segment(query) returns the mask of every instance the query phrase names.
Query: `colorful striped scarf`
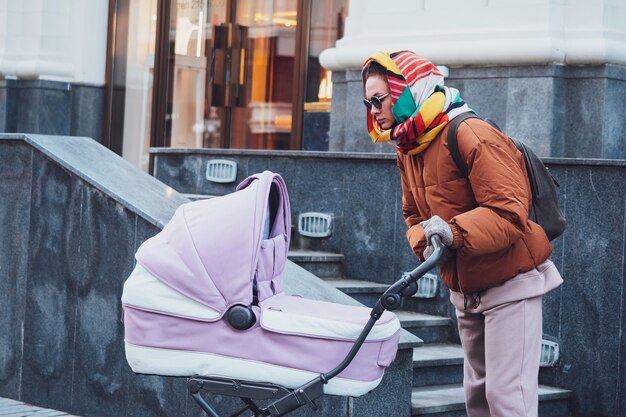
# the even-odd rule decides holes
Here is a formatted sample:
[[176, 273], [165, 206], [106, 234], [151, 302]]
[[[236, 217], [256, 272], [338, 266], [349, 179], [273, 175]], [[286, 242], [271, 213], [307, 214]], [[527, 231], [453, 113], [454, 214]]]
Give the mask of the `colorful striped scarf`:
[[368, 58], [364, 64], [363, 69], [372, 60], [382, 65], [387, 71], [387, 81], [389, 85], [392, 102], [392, 111], [397, 123], [393, 128], [384, 131], [367, 109], [367, 125], [370, 135], [375, 143], [390, 141], [395, 141], [398, 151], [406, 154], [413, 155], [423, 151], [451, 119], [464, 112], [472, 111], [461, 98], [458, 90], [444, 86], [444, 80], [443, 76], [436, 66], [429, 61], [409, 51], [397, 51], [393, 52], [380, 52]]

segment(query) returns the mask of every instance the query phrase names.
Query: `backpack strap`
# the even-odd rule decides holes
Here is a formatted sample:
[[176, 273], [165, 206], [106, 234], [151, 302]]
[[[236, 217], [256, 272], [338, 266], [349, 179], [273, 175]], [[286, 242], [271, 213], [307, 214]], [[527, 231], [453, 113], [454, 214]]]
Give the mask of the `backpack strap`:
[[448, 141], [448, 146], [452, 157], [457, 167], [461, 172], [464, 177], [468, 177], [468, 169], [467, 165], [463, 159], [460, 154], [458, 145], [457, 134], [458, 128], [461, 123], [467, 119], [472, 118], [479, 118], [475, 114], [470, 112], [466, 112], [459, 115], [453, 118], [449, 125], [447, 137]]

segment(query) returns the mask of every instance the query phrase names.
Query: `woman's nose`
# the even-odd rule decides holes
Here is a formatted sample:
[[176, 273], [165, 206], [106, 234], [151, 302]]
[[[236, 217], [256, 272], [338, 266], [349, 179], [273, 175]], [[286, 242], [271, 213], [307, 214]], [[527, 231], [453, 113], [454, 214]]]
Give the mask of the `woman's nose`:
[[370, 111], [371, 114], [374, 115], [381, 113], [381, 109], [376, 108], [378, 107], [372, 106], [371, 110]]

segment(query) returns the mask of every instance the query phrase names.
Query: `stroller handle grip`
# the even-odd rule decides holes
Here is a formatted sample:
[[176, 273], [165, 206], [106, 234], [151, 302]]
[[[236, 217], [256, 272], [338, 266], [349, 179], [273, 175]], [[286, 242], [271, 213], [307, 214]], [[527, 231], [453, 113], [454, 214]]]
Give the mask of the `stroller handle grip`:
[[430, 270], [437, 265], [443, 253], [443, 245], [438, 235], [433, 235], [430, 240], [430, 244], [433, 246], [434, 250], [432, 255], [413, 270], [390, 286], [380, 298], [372, 310], [371, 316], [377, 319], [381, 316], [384, 310], [396, 310], [400, 305], [402, 293], [415, 283], [415, 288], [411, 294], [417, 290], [416, 283], [420, 278]]
[[435, 266], [438, 264], [443, 252], [442, 243], [438, 235], [431, 236], [430, 243], [434, 249], [433, 254], [407, 275], [403, 277], [386, 290], [385, 292], [376, 303], [370, 314], [370, 318], [350, 351], [344, 360], [336, 368], [325, 374], [319, 375], [324, 383], [339, 374], [349, 365], [356, 355], [373, 327], [376, 321], [381, 317], [385, 310], [393, 310], [399, 307], [401, 299], [402, 293], [407, 287], [415, 282]]

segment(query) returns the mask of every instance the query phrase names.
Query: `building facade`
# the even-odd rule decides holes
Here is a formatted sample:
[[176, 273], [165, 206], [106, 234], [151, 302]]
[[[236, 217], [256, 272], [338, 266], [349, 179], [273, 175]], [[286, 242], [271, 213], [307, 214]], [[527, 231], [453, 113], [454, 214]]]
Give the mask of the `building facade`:
[[353, 0], [94, 0], [87, 2], [79, 0], [0, 0], [0, 132], [48, 133], [92, 137], [138, 166], [148, 169], [148, 147], [203, 147], [393, 152], [393, 148], [367, 143], [359, 68], [365, 57], [379, 50], [411, 49], [447, 69], [448, 84], [461, 90], [463, 98], [482, 116], [492, 118], [511, 135], [526, 139], [543, 156], [626, 158], [626, 31], [620, 23], [626, 19], [626, 2], [622, 0], [444, 0], [396, 0], [392, 2]]

